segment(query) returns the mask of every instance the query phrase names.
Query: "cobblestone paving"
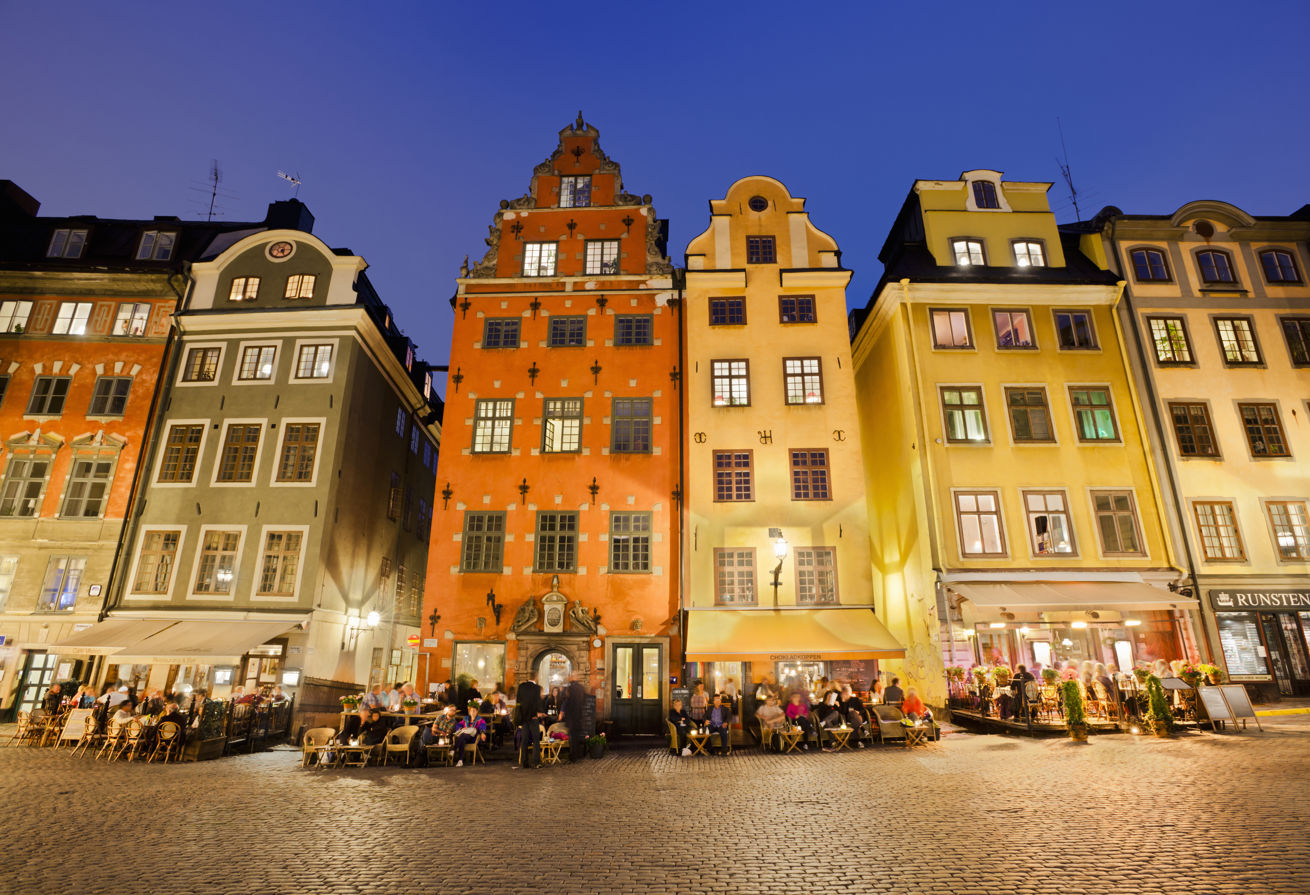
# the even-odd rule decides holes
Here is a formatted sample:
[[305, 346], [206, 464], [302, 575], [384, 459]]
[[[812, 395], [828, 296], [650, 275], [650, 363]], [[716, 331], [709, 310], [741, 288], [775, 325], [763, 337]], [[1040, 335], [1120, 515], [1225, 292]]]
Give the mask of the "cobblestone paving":
[[1171, 740], [1099, 735], [1089, 744], [956, 734], [926, 748], [780, 756], [739, 749], [731, 758], [678, 759], [662, 752], [616, 751], [603, 760], [544, 771], [521, 771], [504, 762], [474, 768], [301, 770], [297, 754], [285, 750], [187, 765], [104, 764], [59, 750], [0, 749], [6, 859], [0, 865], [0, 893], [533, 893], [987, 893], [1310, 893], [1310, 716], [1265, 720], [1266, 733], [1197, 734]]

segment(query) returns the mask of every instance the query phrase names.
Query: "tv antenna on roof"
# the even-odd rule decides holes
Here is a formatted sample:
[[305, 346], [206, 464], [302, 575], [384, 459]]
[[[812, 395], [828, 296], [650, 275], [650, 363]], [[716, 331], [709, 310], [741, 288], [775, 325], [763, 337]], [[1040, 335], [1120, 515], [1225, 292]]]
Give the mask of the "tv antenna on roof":
[[207, 220], [212, 221], [214, 213], [216, 199], [218, 192], [218, 187], [222, 177], [221, 170], [216, 159], [211, 160], [210, 180], [211, 186], [211, 193], [208, 211]]
[[220, 197], [226, 200], [232, 200], [236, 198], [235, 194], [221, 186], [223, 175], [218, 160], [212, 159], [208, 174], [204, 181], [193, 181], [188, 189], [198, 195], [190, 199], [198, 214], [205, 214], [207, 222], [224, 216], [223, 207], [217, 201]]
[[1074, 184], [1068, 160], [1068, 155], [1063, 133], [1061, 120], [1057, 115], [1057, 126], [1059, 130], [1063, 157], [1063, 162], [1057, 157], [1057, 165], [1066, 184], [1077, 220], [1081, 222], [1081, 216], [1078, 205], [1077, 191]]
[[279, 169], [277, 176], [293, 185], [293, 197], [298, 199], [298, 190], [303, 183], [298, 174], [293, 175]]

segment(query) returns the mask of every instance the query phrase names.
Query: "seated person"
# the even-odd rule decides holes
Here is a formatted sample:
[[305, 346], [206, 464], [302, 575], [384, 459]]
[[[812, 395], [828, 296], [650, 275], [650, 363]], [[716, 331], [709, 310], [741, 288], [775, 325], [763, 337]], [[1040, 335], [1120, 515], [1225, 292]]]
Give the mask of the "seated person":
[[712, 703], [706, 712], [705, 721], [710, 733], [710, 743], [712, 747], [714, 736], [718, 737], [720, 752], [726, 755], [730, 748], [732, 710], [721, 695], [716, 693], [713, 697]]
[[784, 726], [786, 717], [784, 712], [778, 703], [778, 697], [770, 694], [756, 711], [756, 719], [760, 726], [762, 741], [767, 742], [769, 738], [764, 733], [779, 730]]
[[553, 740], [559, 740], [568, 741], [568, 726], [564, 722], [560, 721], [551, 724], [546, 732], [546, 738]]
[[[785, 709], [785, 717], [793, 726], [801, 728], [807, 741], [813, 734], [814, 730], [809, 717], [809, 708], [803, 703], [801, 692], [793, 692]], [[803, 743], [803, 748], [808, 748], [808, 743]]]
[[817, 707], [816, 712], [820, 720], [821, 727], [829, 728], [841, 727], [845, 720], [840, 705], [839, 693], [830, 689], [825, 695], [822, 703]]
[[[918, 695], [916, 688], [910, 688], [907, 693], [901, 705], [901, 708], [906, 717], [918, 722], [927, 712], [926, 706]], [[928, 720], [932, 719], [928, 714]]]
[[883, 693], [882, 703], [897, 705], [904, 700], [904, 692], [900, 686], [900, 681], [898, 677], [893, 677], [891, 685], [887, 687]]
[[457, 721], [455, 707], [449, 704], [444, 706], [441, 712], [432, 724], [423, 729], [420, 739], [421, 744], [425, 747], [436, 744], [442, 739], [451, 742], [454, 735]]
[[[840, 706], [842, 713], [848, 724], [858, 732], [867, 721], [867, 714], [863, 702], [848, 684], [843, 690]], [[863, 744], [859, 739], [859, 732], [856, 736], [856, 748], [863, 748]]]
[[49, 714], [57, 714], [60, 709], [62, 700], [61, 687], [57, 682], [50, 685], [50, 686], [43, 700], [43, 708]]
[[474, 700], [469, 701], [466, 715], [460, 719], [456, 726], [453, 747], [457, 753], [461, 756], [457, 762], [456, 767], [463, 766], [462, 754], [465, 747], [486, 739], [486, 721], [479, 716], [480, 700]]
[[135, 717], [135, 706], [131, 701], [126, 701], [119, 704], [118, 708], [111, 717], [111, 723], [121, 726]]
[[880, 680], [875, 680], [871, 687], [869, 695], [869, 705], [881, 704], [885, 701], [884, 686]]
[[369, 711], [368, 720], [362, 723], [359, 732], [359, 741], [361, 745], [376, 745], [384, 742], [390, 730], [390, 724], [381, 717], [381, 713], [376, 708]]
[[674, 699], [667, 716], [667, 721], [675, 727], [677, 738], [677, 746], [682, 756], [689, 756], [691, 752], [688, 743], [687, 735], [691, 725], [690, 714], [685, 710], [681, 699]]

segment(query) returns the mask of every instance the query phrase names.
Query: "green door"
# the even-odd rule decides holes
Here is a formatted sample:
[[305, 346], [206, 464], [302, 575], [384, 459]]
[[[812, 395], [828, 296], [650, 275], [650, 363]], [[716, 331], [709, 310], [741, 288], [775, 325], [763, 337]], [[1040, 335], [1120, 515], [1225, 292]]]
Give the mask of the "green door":
[[31, 711], [42, 704], [43, 699], [53, 679], [57, 655], [43, 652], [30, 652], [28, 656], [20, 687], [18, 711]]

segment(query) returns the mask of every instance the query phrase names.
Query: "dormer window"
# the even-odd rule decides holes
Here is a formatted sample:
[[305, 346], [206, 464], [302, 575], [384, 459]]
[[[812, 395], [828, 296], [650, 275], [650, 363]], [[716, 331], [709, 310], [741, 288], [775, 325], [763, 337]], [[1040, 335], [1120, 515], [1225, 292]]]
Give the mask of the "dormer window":
[[1233, 272], [1230, 259], [1227, 253], [1219, 250], [1205, 250], [1197, 253], [1197, 261], [1204, 283], [1221, 283], [1228, 284], [1236, 282]]
[[56, 229], [53, 234], [46, 257], [76, 259], [81, 257], [88, 233], [87, 229]]
[[173, 232], [152, 230], [143, 232], [141, 240], [136, 256], [136, 260], [150, 260], [165, 261], [171, 259], [177, 234]]
[[976, 180], [971, 183], [976, 207], [982, 209], [1000, 209], [995, 183], [988, 181]]
[[1035, 240], [1020, 240], [1013, 243], [1013, 247], [1016, 265], [1020, 267], [1042, 267], [1046, 266], [1043, 243]]
[[312, 299], [316, 282], [316, 275], [292, 275], [288, 279], [284, 297], [288, 299]]
[[253, 301], [257, 298], [260, 282], [260, 277], [239, 277], [233, 279], [228, 301], [234, 302]]
[[962, 266], [979, 265], [985, 265], [986, 263], [982, 240], [968, 239], [953, 239], [951, 245], [956, 265]]
[[565, 176], [561, 178], [559, 195], [561, 208], [578, 207], [590, 207], [591, 181], [591, 176]]

